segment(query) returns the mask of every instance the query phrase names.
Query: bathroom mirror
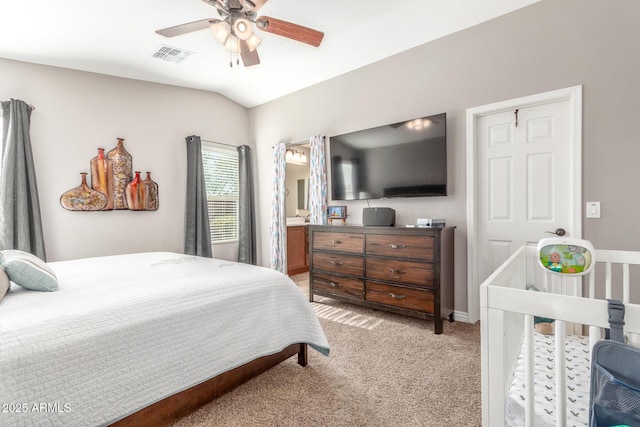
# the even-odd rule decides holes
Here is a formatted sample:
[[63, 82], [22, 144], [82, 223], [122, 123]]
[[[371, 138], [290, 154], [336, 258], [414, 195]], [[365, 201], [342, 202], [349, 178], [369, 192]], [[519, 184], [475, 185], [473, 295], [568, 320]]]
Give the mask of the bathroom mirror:
[[309, 182], [308, 178], [303, 179], [299, 179], [297, 182], [298, 188], [298, 196], [297, 205], [298, 209], [308, 209]]

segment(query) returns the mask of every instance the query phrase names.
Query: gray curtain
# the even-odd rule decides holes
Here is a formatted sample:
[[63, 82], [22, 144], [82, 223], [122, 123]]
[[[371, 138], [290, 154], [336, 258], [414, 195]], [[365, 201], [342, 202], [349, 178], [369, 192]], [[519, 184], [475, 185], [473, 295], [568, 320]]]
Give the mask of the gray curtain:
[[30, 117], [32, 109], [28, 104], [20, 100], [1, 101], [2, 107], [3, 128], [2, 139], [2, 162], [0, 180], [0, 249], [17, 249], [32, 253], [46, 262], [46, 256], [36, 180], [30, 137]]
[[239, 238], [238, 261], [244, 263], [255, 265], [257, 263], [256, 250], [255, 223], [253, 189], [253, 180], [251, 162], [251, 150], [249, 146], [245, 145], [238, 146], [239, 166], [239, 212], [238, 216], [239, 226]]
[[194, 135], [186, 137], [187, 151], [187, 178], [186, 201], [185, 226], [185, 253], [188, 254], [212, 258], [213, 254], [212, 250], [209, 219], [202, 157], [201, 138]]

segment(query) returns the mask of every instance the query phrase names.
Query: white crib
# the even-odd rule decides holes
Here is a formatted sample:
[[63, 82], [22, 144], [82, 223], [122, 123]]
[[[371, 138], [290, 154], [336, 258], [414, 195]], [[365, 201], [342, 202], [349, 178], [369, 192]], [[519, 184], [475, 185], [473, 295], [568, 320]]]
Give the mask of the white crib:
[[[523, 246], [501, 266], [481, 285], [480, 294], [481, 318], [482, 393], [483, 425], [487, 427], [504, 426], [509, 394], [519, 356], [524, 368], [524, 394], [520, 403], [523, 407], [523, 419], [515, 423], [511, 421], [508, 425], [536, 426], [547, 425], [561, 426], [576, 425], [567, 412], [567, 364], [565, 356], [566, 334], [588, 334], [588, 351], [603, 335], [603, 330], [609, 326], [608, 321], [607, 298], [621, 299], [625, 304], [625, 333], [640, 334], [640, 305], [630, 302], [630, 270], [640, 266], [640, 252], [596, 250], [596, 267], [587, 277], [563, 277], [544, 272], [534, 262], [537, 252], [534, 246]], [[554, 401], [555, 409], [552, 422], [544, 421], [537, 413], [541, 412], [534, 395], [534, 333], [534, 316], [554, 319], [555, 335], [549, 338], [555, 342], [553, 357], [554, 385], [545, 390], [545, 399]], [[588, 393], [582, 404], [584, 411], [588, 410], [589, 400]], [[531, 285], [546, 292], [534, 292], [526, 289]], [[582, 296], [583, 280], [586, 284], [586, 297]], [[586, 355], [582, 363], [589, 364], [590, 354]]]

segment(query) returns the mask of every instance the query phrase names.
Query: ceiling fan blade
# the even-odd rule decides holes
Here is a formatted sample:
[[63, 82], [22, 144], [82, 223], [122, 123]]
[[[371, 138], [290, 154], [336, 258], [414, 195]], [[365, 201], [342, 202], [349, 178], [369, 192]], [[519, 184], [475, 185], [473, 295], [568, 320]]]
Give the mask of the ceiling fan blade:
[[317, 47], [319, 46], [323, 39], [324, 33], [313, 29], [295, 24], [285, 21], [265, 16], [262, 16], [256, 19], [256, 26], [261, 30], [284, 37]]
[[197, 31], [209, 28], [213, 23], [220, 22], [220, 20], [211, 18], [201, 20], [183, 24], [159, 30], [156, 30], [156, 33], [166, 37], [173, 37], [196, 31]]
[[245, 7], [255, 11], [257, 11], [269, 0], [241, 0], [242, 5]]
[[255, 65], [260, 64], [260, 61], [257, 50], [255, 48], [252, 52], [246, 40], [240, 40], [240, 52], [243, 62], [244, 66], [247, 67]]

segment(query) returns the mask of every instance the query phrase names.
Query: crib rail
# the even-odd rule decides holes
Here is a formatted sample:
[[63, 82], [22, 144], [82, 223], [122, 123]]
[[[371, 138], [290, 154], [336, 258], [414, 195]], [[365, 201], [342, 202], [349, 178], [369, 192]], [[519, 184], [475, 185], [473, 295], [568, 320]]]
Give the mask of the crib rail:
[[[625, 331], [640, 333], [640, 306], [631, 302], [630, 266], [640, 265], [640, 252], [596, 250], [597, 266], [585, 281], [587, 285], [586, 297], [582, 297], [583, 280], [579, 278], [565, 278], [545, 273], [533, 263], [537, 253], [535, 247], [524, 246], [518, 250], [482, 284], [480, 289], [483, 426], [505, 426], [506, 399], [519, 353], [524, 341], [526, 402], [525, 407], [525, 425], [532, 426], [535, 407], [533, 395], [533, 316], [555, 319], [555, 378], [556, 426], [566, 426], [566, 399], [564, 341], [566, 327], [588, 326], [591, 347], [601, 337], [603, 329], [608, 328], [607, 298], [622, 299], [625, 303]], [[525, 290], [531, 285], [548, 292], [533, 292]]]

